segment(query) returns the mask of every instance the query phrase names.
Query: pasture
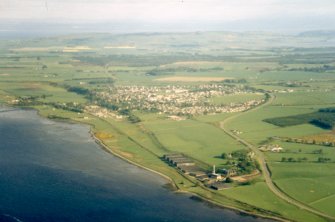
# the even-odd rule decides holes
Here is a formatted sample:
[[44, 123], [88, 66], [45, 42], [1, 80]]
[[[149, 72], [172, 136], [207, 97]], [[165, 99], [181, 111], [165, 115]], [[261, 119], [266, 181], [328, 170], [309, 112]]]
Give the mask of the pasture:
[[225, 161], [218, 157], [224, 152], [230, 153], [235, 150], [243, 149], [243, 146], [224, 134], [220, 129], [213, 125], [193, 120], [177, 121], [166, 119], [151, 121], [144, 121], [143, 125], [150, 130], [167, 149], [173, 152], [181, 152], [210, 166], [214, 165], [221, 166]]

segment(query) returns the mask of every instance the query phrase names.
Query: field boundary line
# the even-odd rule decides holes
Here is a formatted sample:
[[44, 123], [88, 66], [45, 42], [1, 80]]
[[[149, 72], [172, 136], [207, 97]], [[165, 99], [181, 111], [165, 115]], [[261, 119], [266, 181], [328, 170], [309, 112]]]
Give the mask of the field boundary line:
[[310, 202], [309, 204], [314, 204], [322, 201], [333, 197], [335, 196], [335, 194], [332, 194], [332, 195], [321, 198], [315, 201]]

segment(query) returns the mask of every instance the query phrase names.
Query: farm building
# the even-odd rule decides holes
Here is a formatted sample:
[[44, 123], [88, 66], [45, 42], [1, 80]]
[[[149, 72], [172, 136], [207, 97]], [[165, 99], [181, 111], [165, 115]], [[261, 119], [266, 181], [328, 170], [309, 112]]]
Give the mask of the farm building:
[[222, 190], [230, 187], [229, 185], [223, 182], [213, 182], [215, 183], [211, 183], [210, 186], [212, 189], [218, 190]]

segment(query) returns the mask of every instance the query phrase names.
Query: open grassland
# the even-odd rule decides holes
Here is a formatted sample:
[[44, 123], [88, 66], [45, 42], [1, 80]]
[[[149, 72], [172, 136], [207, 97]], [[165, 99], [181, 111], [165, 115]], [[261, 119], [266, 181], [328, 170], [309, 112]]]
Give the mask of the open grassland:
[[244, 148], [241, 145], [226, 135], [214, 125], [192, 120], [177, 121], [166, 119], [158, 119], [155, 121], [144, 121], [143, 125], [150, 130], [167, 149], [174, 152], [181, 152], [195, 159], [203, 162], [210, 166], [214, 164], [220, 167], [224, 162], [219, 156], [224, 152], [230, 152]]
[[292, 106], [302, 106], [306, 105], [307, 106], [309, 105], [316, 106], [320, 105], [324, 107], [330, 107], [334, 105], [335, 107], [335, 91], [328, 91], [320, 89], [319, 90], [313, 91], [312, 92], [306, 91], [301, 92], [287, 93], [277, 94], [277, 97], [273, 104], [273, 105]]
[[264, 99], [264, 95], [262, 94], [250, 93], [246, 93], [246, 94], [228, 95], [218, 97], [214, 97], [211, 99], [211, 103], [216, 104], [225, 104], [225, 105], [233, 103], [243, 103], [252, 100], [259, 100]]
[[81, 103], [85, 103], [86, 99], [79, 95], [74, 93], [69, 92], [62, 88], [52, 86], [47, 83], [31, 82], [5, 82], [7, 83], [0, 82], [0, 87], [5, 94], [11, 95], [17, 97], [32, 96], [36, 96], [40, 97], [38, 101], [45, 102], [58, 102], [63, 103], [70, 102]]
[[241, 116], [228, 124], [227, 123], [227, 127], [232, 130], [238, 130], [242, 131], [241, 137], [257, 145], [270, 137], [276, 136], [285, 137], [300, 137], [306, 135], [311, 135], [321, 133], [327, 131], [309, 124], [306, 124], [288, 127], [279, 127], [262, 121], [267, 118], [280, 117], [287, 116], [288, 114], [295, 115], [309, 113], [313, 110], [313, 107], [291, 107], [273, 106], [269, 106], [255, 112], [251, 112], [247, 114]]
[[[289, 205], [284, 201], [278, 198], [269, 190], [264, 182], [258, 182], [254, 184], [249, 186], [241, 186], [234, 189], [229, 189], [221, 191], [220, 192], [228, 196], [237, 200], [245, 201], [249, 204], [256, 206], [260, 208], [276, 212], [284, 217], [290, 218], [297, 221], [323, 221], [321, 218], [314, 216], [309, 213], [305, 211]], [[245, 199], [246, 195], [249, 198]]]
[[291, 196], [298, 200], [308, 204], [330, 215], [334, 215], [334, 208], [330, 207], [324, 208], [323, 207], [335, 194], [335, 190], [334, 185], [335, 181], [334, 170], [334, 163], [325, 164], [315, 163], [284, 163], [279, 162], [271, 164], [273, 175], [277, 185], [284, 191]]
[[[316, 163], [317, 162], [319, 157], [328, 157], [332, 159], [333, 160], [335, 160], [335, 151], [334, 147], [323, 146], [317, 145], [308, 144], [292, 143], [284, 142], [277, 140], [276, 140], [272, 142], [276, 144], [277, 144], [284, 148], [285, 149], [281, 152], [277, 153], [269, 152], [266, 153], [267, 158], [273, 162], [280, 162], [282, 159], [282, 157], [292, 157], [296, 159], [296, 160], [300, 158], [306, 157], [308, 159], [304, 161], [306, 162], [312, 162]], [[313, 152], [317, 150], [321, 150], [321, 152]], [[322, 164], [319, 165], [322, 166]]]

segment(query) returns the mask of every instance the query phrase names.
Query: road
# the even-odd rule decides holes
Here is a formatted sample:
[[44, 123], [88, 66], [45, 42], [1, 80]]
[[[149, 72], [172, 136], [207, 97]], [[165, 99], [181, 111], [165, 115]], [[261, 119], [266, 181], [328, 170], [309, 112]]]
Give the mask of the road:
[[247, 113], [256, 111], [269, 105], [275, 100], [275, 96], [270, 94], [270, 98], [263, 104], [248, 111], [240, 113], [236, 115], [226, 118], [224, 121], [220, 122], [220, 126], [223, 131], [227, 134], [234, 139], [247, 147], [253, 151], [260, 165], [260, 167], [266, 183], [268, 187], [275, 195], [289, 203], [296, 206], [301, 209], [305, 210], [322, 217], [335, 222], [335, 217], [333, 217], [317, 210], [301, 202], [296, 200], [289, 196], [278, 188], [273, 181], [271, 177], [271, 172], [270, 172], [265, 158], [263, 153], [255, 146], [240, 137], [236, 135], [226, 128], [226, 124], [230, 121], [237, 118], [242, 115]]

